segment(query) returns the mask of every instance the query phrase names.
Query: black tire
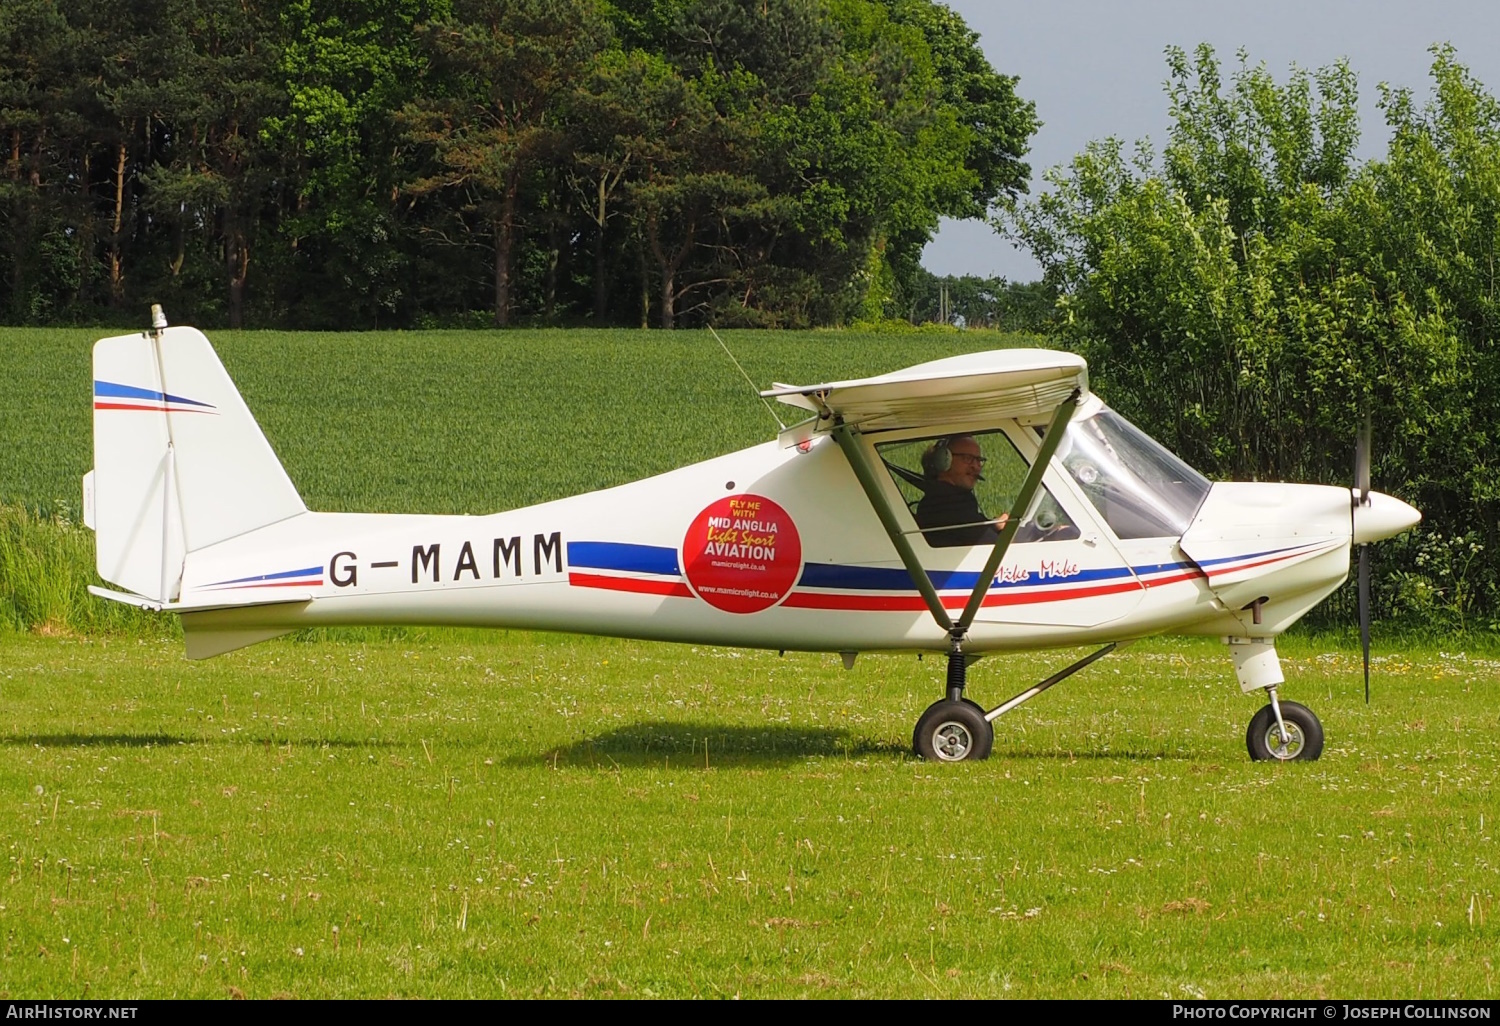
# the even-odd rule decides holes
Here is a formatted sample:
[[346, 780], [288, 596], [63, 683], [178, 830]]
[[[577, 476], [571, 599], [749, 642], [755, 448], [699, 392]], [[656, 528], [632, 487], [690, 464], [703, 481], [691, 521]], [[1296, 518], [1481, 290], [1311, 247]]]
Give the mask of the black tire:
[[1288, 730], [1290, 744], [1282, 746], [1273, 708], [1268, 705], [1259, 710], [1252, 719], [1247, 730], [1246, 743], [1252, 761], [1313, 761], [1319, 758], [1324, 746], [1324, 732], [1320, 721], [1312, 711], [1299, 703], [1283, 701], [1280, 705], [1283, 720]]
[[994, 736], [992, 724], [985, 719], [983, 709], [969, 700], [951, 701], [945, 699], [935, 703], [926, 710], [919, 719], [913, 735], [913, 749], [918, 756], [929, 762], [954, 762], [982, 760], [990, 757]]

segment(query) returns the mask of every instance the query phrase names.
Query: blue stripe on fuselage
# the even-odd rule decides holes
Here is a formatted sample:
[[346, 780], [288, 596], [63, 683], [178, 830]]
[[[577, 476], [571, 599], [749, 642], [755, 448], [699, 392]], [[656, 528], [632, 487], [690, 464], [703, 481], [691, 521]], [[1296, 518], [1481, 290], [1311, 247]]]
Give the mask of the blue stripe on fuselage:
[[[807, 563], [798, 586], [853, 590], [908, 591], [916, 589], [906, 569]], [[1043, 578], [1034, 569], [1024, 581], [996, 581], [992, 588], [1030, 587], [1053, 584], [1093, 582], [1131, 577], [1131, 568], [1117, 567], [1083, 570], [1065, 577]], [[978, 572], [929, 570], [928, 574], [937, 590], [972, 590], [979, 579]]]
[[254, 576], [211, 583], [203, 587], [215, 587], [223, 585], [270, 581], [307, 576], [317, 575], [321, 576], [324, 570], [321, 566]]
[[1323, 539], [1317, 539], [1303, 544], [1284, 547], [1276, 549], [1202, 560], [1196, 563], [1201, 567], [1213, 566], [1238, 561], [1291, 552], [1298, 549], [1314, 547], [1322, 543]]
[[[569, 567], [677, 576], [682, 574], [676, 550], [663, 546], [593, 541], [567, 542]], [[802, 587], [859, 591], [914, 591], [915, 587], [905, 569], [834, 564], [806, 563], [797, 586]], [[992, 587], [1005, 588], [1096, 582], [1192, 569], [1194, 564], [1187, 562], [1169, 562], [1129, 567], [1100, 568], [1083, 570], [1064, 578], [1041, 578], [1035, 569], [1026, 581], [996, 582]], [[933, 583], [938, 590], [972, 590], [979, 577], [978, 572], [928, 570]], [[1251, 553], [1207, 562], [1217, 563], [1249, 558], [1270, 553]]]
[[680, 576], [677, 554], [674, 549], [658, 546], [622, 543], [583, 541], [567, 543], [567, 560], [569, 567]]

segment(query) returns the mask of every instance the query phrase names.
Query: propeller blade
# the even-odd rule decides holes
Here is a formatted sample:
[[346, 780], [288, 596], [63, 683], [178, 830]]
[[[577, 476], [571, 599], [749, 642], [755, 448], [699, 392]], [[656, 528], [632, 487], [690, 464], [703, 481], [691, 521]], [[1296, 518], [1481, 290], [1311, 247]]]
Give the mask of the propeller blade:
[[1367, 500], [1371, 485], [1372, 418], [1367, 410], [1357, 441], [1354, 472], [1355, 484], [1360, 504], [1364, 504]]
[[1360, 631], [1362, 647], [1366, 704], [1369, 705], [1370, 685], [1370, 594], [1369, 545], [1359, 545], [1358, 584], [1358, 596]]

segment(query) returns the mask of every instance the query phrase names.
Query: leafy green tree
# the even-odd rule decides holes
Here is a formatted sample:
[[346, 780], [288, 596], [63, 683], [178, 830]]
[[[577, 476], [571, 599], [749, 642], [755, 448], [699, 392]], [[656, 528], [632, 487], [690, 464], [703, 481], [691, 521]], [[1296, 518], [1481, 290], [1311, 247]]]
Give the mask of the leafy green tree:
[[970, 328], [981, 328], [1042, 334], [1051, 329], [1056, 296], [1042, 282], [1014, 283], [1001, 277], [961, 276], [937, 276], [924, 271], [912, 298], [908, 318], [913, 323], [944, 323], [948, 323]]
[[142, 179], [151, 196], [145, 201], [179, 233], [172, 276], [179, 289], [169, 294], [207, 312], [217, 309], [216, 301], [187, 286], [196, 273], [183, 274], [185, 264], [217, 264], [222, 293], [226, 321], [235, 329], [246, 324], [247, 292], [253, 253], [274, 240], [279, 209], [276, 192], [282, 178], [279, 154], [265, 142], [264, 129], [272, 119], [285, 116], [286, 95], [278, 79], [279, 60], [274, 5], [258, 0], [165, 0], [155, 60], [163, 73], [154, 97], [155, 115], [169, 128], [169, 138]]
[[342, 327], [352, 319], [377, 326], [382, 315], [391, 319], [406, 296], [402, 281], [406, 264], [396, 191], [411, 169], [394, 116], [412, 98], [426, 68], [415, 26], [453, 14], [449, 0], [294, 0], [283, 7], [280, 18], [284, 44], [279, 65], [289, 100], [286, 115], [267, 120], [266, 139], [288, 153], [296, 193], [279, 227], [295, 257], [285, 278], [299, 287], [289, 298], [303, 321]]
[[1025, 176], [1019, 160], [1034, 119], [1009, 79], [991, 70], [961, 19], [928, 0], [328, 0], [13, 0], [0, 6], [0, 308], [9, 320], [122, 318], [140, 303], [165, 300], [183, 320], [327, 327], [467, 321], [485, 306], [498, 322], [592, 310], [594, 321], [682, 323], [684, 318], [761, 325], [832, 323], [904, 309], [920, 251], [943, 215], [972, 216], [1011, 195]]
[[418, 196], [448, 189], [462, 195], [458, 208], [466, 227], [491, 238], [494, 256], [494, 322], [501, 327], [510, 322], [512, 279], [522, 184], [529, 169], [555, 158], [562, 144], [562, 107], [574, 82], [580, 79], [607, 39], [607, 27], [587, 0], [456, 0], [453, 18], [436, 20], [422, 29], [433, 71], [423, 95], [409, 102], [402, 115], [411, 141], [432, 151], [430, 168], [407, 187]]
[[949, 184], [953, 192], [940, 195], [944, 215], [959, 218], [983, 218], [994, 207], [1006, 205], [1027, 191], [1031, 168], [1022, 160], [1029, 147], [1029, 140], [1039, 127], [1034, 104], [1016, 94], [1017, 77], [1000, 74], [989, 63], [979, 44], [979, 37], [952, 8], [925, 0], [883, 0], [895, 23], [917, 29], [926, 45], [939, 100], [967, 136], [960, 164], [968, 173], [967, 180]]
[[0, 232], [3, 236], [4, 287], [8, 317], [17, 323], [42, 322], [57, 314], [59, 306], [78, 291], [85, 271], [76, 246], [69, 245], [67, 227], [77, 219], [68, 183], [76, 176], [79, 160], [77, 110], [85, 93], [85, 73], [79, 60], [78, 36], [62, 10], [46, 0], [17, 0], [0, 6], [0, 145], [4, 146], [5, 168], [0, 184]]
[[[1384, 457], [1376, 467], [1420, 499], [1427, 529], [1411, 538], [1401, 581], [1413, 608], [1449, 627], [1500, 626], [1500, 428], [1500, 303], [1495, 288], [1500, 231], [1500, 103], [1459, 63], [1451, 46], [1434, 47], [1432, 101], [1419, 107], [1408, 90], [1383, 90], [1382, 102], [1392, 134], [1387, 158], [1371, 163], [1348, 202], [1347, 230], [1352, 260], [1361, 270], [1361, 311], [1371, 323], [1356, 371], [1364, 388], [1385, 403]], [[1433, 561], [1442, 565], [1443, 574], [1431, 573]]]
[[763, 158], [767, 112], [803, 99], [817, 88], [834, 53], [834, 41], [815, 0], [797, 0], [779, 5], [749, 6], [726, 0], [702, 0], [682, 9], [666, 48], [676, 70], [678, 86], [657, 91], [656, 123], [643, 141], [638, 174], [627, 185], [636, 231], [656, 274], [659, 322], [664, 329], [675, 326], [684, 299], [695, 298], [695, 306], [708, 306], [707, 291], [717, 289], [722, 294], [748, 285], [753, 294], [756, 274], [769, 257], [768, 240], [778, 234], [793, 202], [773, 181]]
[[675, 106], [671, 97], [681, 89], [674, 69], [662, 58], [638, 49], [626, 51], [612, 48], [602, 53], [572, 100], [570, 163], [566, 174], [578, 210], [587, 218], [592, 251], [592, 316], [595, 323], [606, 323], [609, 316], [611, 231], [626, 215], [627, 176], [639, 168], [644, 153], [652, 146], [653, 131], [664, 119], [663, 109]]
[[[648, 169], [638, 164], [624, 180], [624, 197], [653, 273], [662, 318], [666, 275], [681, 298], [697, 295], [691, 307], [724, 322], [765, 324], [838, 323], [873, 302], [877, 312], [901, 285], [886, 286], [893, 265], [910, 274], [943, 213], [968, 216], [988, 205], [974, 199], [979, 191], [1002, 194], [1012, 185], [998, 170], [1005, 154], [1020, 156], [997, 130], [978, 146], [982, 119], [998, 120], [1011, 81], [989, 73], [995, 96], [976, 85], [987, 68], [974, 36], [956, 16], [924, 17], [931, 3], [888, 4], [882, 0], [809, 0], [773, 5], [751, 5], [725, 0], [623, 0], [608, 7], [619, 36], [653, 55], [699, 102], [682, 110], [704, 112], [691, 136], [678, 135], [672, 118], [647, 140], [679, 140], [675, 156]], [[975, 81], [945, 92], [938, 67], [967, 67]], [[1009, 98], [1024, 116], [1011, 126], [1028, 135], [1034, 119], [1012, 92]], [[927, 33], [946, 50], [939, 61]], [[706, 138], [715, 144], [695, 149], [691, 140]], [[666, 228], [669, 244], [651, 244]], [[717, 220], [701, 216], [707, 208], [720, 211]], [[995, 158], [978, 170], [982, 151]], [[974, 101], [961, 113], [958, 100]]]
[[[1043, 264], [1047, 284], [1057, 290], [1061, 335], [1089, 357], [1094, 378], [1115, 404], [1212, 475], [1350, 483], [1354, 434], [1367, 411], [1375, 422], [1376, 485], [1414, 501], [1426, 514], [1424, 528], [1384, 551], [1396, 555], [1386, 574], [1403, 602], [1432, 625], [1465, 626], [1500, 609], [1494, 426], [1500, 416], [1492, 260], [1500, 230], [1500, 107], [1443, 47], [1434, 52], [1434, 101], [1420, 110], [1405, 91], [1387, 91], [1383, 103], [1392, 135], [1387, 159], [1361, 164], [1355, 160], [1357, 113], [1353, 72], [1341, 63], [1312, 74], [1295, 70], [1283, 86], [1244, 58], [1226, 86], [1213, 51], [1205, 46], [1190, 60], [1180, 51], [1168, 51], [1172, 129], [1161, 161], [1143, 144], [1129, 160], [1116, 139], [1098, 143], [1049, 176], [1056, 190], [1018, 210], [1011, 227]], [[1448, 566], [1446, 581], [1422, 568]]]
[[[1310, 429], [1336, 427], [1341, 438], [1352, 439], [1356, 420], [1332, 426], [1317, 409], [1286, 405], [1317, 353], [1302, 344], [1319, 334], [1304, 317], [1306, 292], [1297, 281], [1326, 276], [1337, 200], [1352, 174], [1357, 112], [1352, 72], [1341, 64], [1312, 75], [1296, 70], [1284, 87], [1244, 58], [1225, 91], [1213, 49], [1203, 45], [1192, 62], [1179, 50], [1167, 52], [1173, 126], [1162, 162], [1143, 143], [1128, 160], [1117, 139], [1093, 144], [1067, 168], [1048, 173], [1055, 190], [1020, 209], [1013, 224], [1042, 265], [1046, 282], [1060, 294], [1065, 334], [1090, 357], [1097, 379], [1117, 390], [1121, 404], [1185, 457], [1219, 473], [1261, 477], [1294, 471]], [[1156, 399], [1169, 382], [1181, 408], [1166, 408]]]
[[891, 22], [920, 34], [922, 56], [911, 43], [912, 83], [926, 98], [932, 118], [923, 128], [918, 151], [931, 156], [916, 192], [929, 212], [892, 227], [887, 255], [901, 290], [910, 294], [920, 277], [920, 254], [936, 232], [938, 216], [975, 220], [1010, 206], [1027, 191], [1031, 167], [1024, 161], [1030, 138], [1040, 126], [1034, 105], [1016, 93], [1018, 78], [998, 73], [985, 57], [977, 36], [952, 9], [929, 0], [877, 0], [888, 10]]

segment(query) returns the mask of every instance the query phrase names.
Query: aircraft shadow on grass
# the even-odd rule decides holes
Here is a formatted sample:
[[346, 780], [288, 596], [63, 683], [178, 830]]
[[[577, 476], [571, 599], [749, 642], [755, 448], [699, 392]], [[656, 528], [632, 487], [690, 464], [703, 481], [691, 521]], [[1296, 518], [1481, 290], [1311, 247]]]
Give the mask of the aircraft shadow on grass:
[[[628, 725], [567, 745], [505, 759], [510, 766], [555, 765], [613, 767], [677, 766], [688, 769], [721, 766], [785, 765], [817, 757], [907, 759], [911, 749], [905, 743], [853, 735], [846, 729], [773, 725], [733, 726], [715, 723], [648, 721]], [[211, 738], [165, 734], [72, 734], [0, 735], [0, 746], [60, 748], [141, 748], [222, 744], [308, 748], [398, 748], [402, 743], [388, 740], [325, 738]], [[1076, 761], [1179, 761], [1192, 758], [1191, 753], [1165, 750], [1082, 750], [1009, 748], [996, 745], [996, 759]]]
[[[844, 728], [773, 725], [736, 726], [702, 722], [645, 721], [628, 725], [566, 745], [512, 757], [505, 762], [514, 766], [536, 765], [617, 767], [676, 766], [687, 769], [723, 766], [785, 765], [816, 757], [851, 758], [910, 759], [911, 751], [908, 743], [852, 734]], [[1103, 750], [1048, 748], [1040, 750], [1030, 749], [997, 745], [994, 758], [1067, 762], [1082, 761], [1180, 761], [1192, 758], [1192, 753], [1158, 748]]]
[[689, 769], [720, 765], [782, 765], [817, 757], [858, 758], [872, 755], [892, 759], [910, 751], [907, 744], [855, 735], [842, 728], [808, 727], [767, 724], [739, 726], [719, 723], [648, 721], [626, 725], [573, 743], [507, 759], [511, 765], [634, 766], [679, 766]]
[[1144, 762], [1152, 761], [1175, 762], [1187, 761], [1199, 757], [1196, 753], [1185, 751], [1174, 751], [1163, 748], [1154, 750], [1136, 749], [1084, 750], [1066, 748], [1032, 749], [1004, 746], [998, 740], [991, 757], [995, 759], [1018, 760], [1043, 760], [1063, 762], [1086, 761], [1111, 761]]
[[333, 738], [275, 738], [236, 736], [232, 737], [208, 737], [161, 734], [104, 734], [58, 733], [29, 735], [0, 735], [0, 745], [43, 748], [94, 747], [146, 748], [184, 745], [227, 744], [242, 746], [267, 745], [281, 748], [289, 744], [299, 748], [386, 748], [399, 746], [397, 741]]
[[0, 736], [0, 744], [21, 747], [61, 748], [68, 747], [116, 747], [133, 748], [162, 747], [196, 743], [199, 739], [163, 734], [100, 734], [61, 733], [57, 734], [11, 735]]

